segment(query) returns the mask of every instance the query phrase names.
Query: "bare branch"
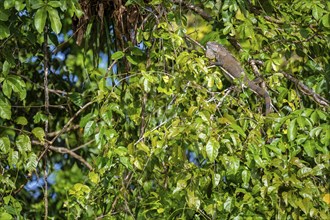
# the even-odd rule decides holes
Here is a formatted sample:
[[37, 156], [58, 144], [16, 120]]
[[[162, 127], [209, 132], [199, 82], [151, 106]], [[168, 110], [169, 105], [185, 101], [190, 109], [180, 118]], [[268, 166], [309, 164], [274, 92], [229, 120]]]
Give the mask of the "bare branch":
[[63, 133], [64, 133], [71, 124], [74, 119], [84, 110], [89, 106], [95, 102], [93, 101], [91, 101], [87, 103], [73, 115], [65, 125], [56, 135], [50, 142], [50, 144], [53, 144], [56, 139]]
[[[74, 125], [67, 128], [67, 129], [62, 132], [62, 133], [67, 132], [78, 129], [81, 127], [78, 125]], [[62, 130], [61, 128], [61, 130], [53, 132], [48, 133], [48, 137], [53, 137], [58, 135]]]
[[[44, 91], [45, 100], [44, 101], [45, 109], [45, 113], [47, 117], [45, 121], [44, 132], [45, 130], [45, 139], [47, 140], [49, 124], [49, 114], [50, 116], [49, 107], [49, 93], [48, 84], [49, 64], [48, 41], [48, 27], [49, 26], [45, 25], [44, 30], [44, 43], [43, 47], [44, 51]], [[45, 149], [43, 153], [42, 153], [40, 157], [44, 157], [42, 156], [45, 155], [44, 160], [44, 210], [45, 208], [44, 219], [47, 220], [48, 218], [48, 189], [47, 180], [48, 176], [47, 169], [47, 153], [49, 146], [47, 141], [44, 142], [44, 147]]]
[[311, 89], [304, 84], [293, 76], [292, 75], [285, 72], [281, 72], [285, 77], [294, 83], [295, 83], [299, 90], [306, 95], [310, 97], [318, 104], [322, 106], [329, 107], [330, 107], [330, 103], [328, 100], [316, 93]]
[[96, 140], [94, 139], [93, 139], [89, 141], [88, 142], [81, 145], [71, 150], [72, 151], [76, 151], [94, 142]]
[[204, 19], [207, 21], [212, 21], [213, 19], [210, 15], [201, 8], [193, 4], [191, 4], [183, 0], [173, 0], [173, 3], [184, 6], [185, 7], [193, 11], [198, 14]]
[[[89, 170], [93, 170], [92, 166], [82, 157], [71, 150], [67, 148], [63, 147], [53, 146], [54, 145], [49, 145], [49, 149], [55, 152], [61, 153], [64, 154], [68, 154], [74, 158], [78, 160], [86, 166]], [[32, 144], [39, 145], [39, 146], [43, 146], [44, 144], [38, 141], [32, 140]]]
[[266, 20], [272, 23], [279, 24], [284, 24], [284, 21], [278, 19], [268, 16], [264, 16], [265, 20]]

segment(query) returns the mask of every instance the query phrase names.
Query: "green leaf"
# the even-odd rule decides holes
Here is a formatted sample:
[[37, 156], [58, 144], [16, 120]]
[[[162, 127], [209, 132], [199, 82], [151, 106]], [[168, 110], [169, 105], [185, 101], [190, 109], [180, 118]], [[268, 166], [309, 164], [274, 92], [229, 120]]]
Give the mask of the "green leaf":
[[173, 192], [173, 194], [180, 191], [181, 190], [185, 188], [186, 188], [187, 184], [186, 180], [182, 179], [180, 179], [179, 181], [178, 179], [177, 185]]
[[0, 9], [0, 21], [8, 21], [9, 13], [8, 14], [7, 10]]
[[2, 87], [3, 93], [4, 95], [10, 99], [12, 94], [12, 88], [8, 82], [8, 80], [5, 80], [3, 83], [3, 89]]
[[19, 157], [18, 151], [10, 151], [9, 155], [8, 160], [9, 165], [13, 166], [14, 165], [18, 166], [17, 165]]
[[55, 8], [59, 7], [63, 4], [59, 1], [49, 1], [47, 4], [52, 7]]
[[84, 102], [83, 97], [81, 93], [74, 92], [69, 95], [69, 96], [73, 103], [78, 106], [81, 107], [83, 106]]
[[199, 208], [201, 204], [201, 203], [200, 199], [196, 196], [195, 197], [195, 192], [193, 190], [189, 190], [188, 188], [187, 193], [188, 206], [191, 207], [198, 209], [199, 209]]
[[92, 113], [90, 113], [86, 115], [81, 118], [79, 125], [81, 128], [86, 126], [87, 123], [91, 120], [93, 119], [91, 118], [95, 118], [94, 117]]
[[24, 166], [26, 170], [30, 173], [35, 170], [38, 164], [38, 159], [37, 155], [32, 152], [28, 155], [27, 163]]
[[36, 28], [39, 33], [42, 33], [44, 31], [44, 27], [46, 23], [47, 18], [46, 9], [45, 7], [41, 7], [43, 8], [39, 8], [35, 14], [34, 21], [35, 28]]
[[89, 178], [91, 181], [92, 182], [95, 184], [96, 184], [100, 181], [100, 177], [97, 173], [93, 172], [90, 172], [88, 176], [89, 176]]
[[9, 119], [7, 120], [11, 119], [11, 106], [9, 102], [4, 98], [3, 99], [0, 95], [0, 117], [4, 119]]
[[234, 201], [232, 197], [228, 197], [225, 202], [224, 205], [224, 210], [228, 211], [226, 212], [231, 212], [234, 207]]
[[316, 145], [314, 142], [313, 144], [311, 140], [307, 140], [309, 141], [306, 141], [303, 145], [304, 150], [309, 157], [315, 157], [315, 151]]
[[242, 179], [244, 184], [248, 184], [251, 178], [251, 174], [249, 170], [243, 170], [242, 173]]
[[31, 5], [31, 8], [34, 9], [38, 9], [44, 6], [46, 4], [42, 1], [44, 0], [32, 0], [34, 1], [30, 1]]
[[5, 154], [9, 152], [10, 148], [10, 141], [8, 137], [1, 137], [0, 140], [0, 151]]
[[45, 122], [47, 120], [47, 116], [40, 111], [36, 113], [33, 117], [34, 123], [36, 123], [36, 124], [40, 122], [40, 121]]
[[17, 117], [15, 121], [17, 123], [15, 124], [23, 125], [27, 125], [28, 123], [27, 119], [23, 116], [18, 116], [20, 117]]
[[6, 60], [3, 62], [2, 69], [2, 74], [6, 77], [7, 76], [9, 72], [11, 67], [10, 63]]
[[24, 81], [17, 76], [13, 75], [9, 75], [4, 82], [4, 86], [5, 88], [4, 92], [7, 97], [10, 98], [11, 98], [11, 92], [14, 91], [14, 92], [19, 94], [21, 100], [25, 99], [26, 96], [26, 92], [25, 88], [26, 86]]
[[302, 178], [309, 176], [312, 172], [313, 171], [310, 167], [306, 167], [306, 166], [298, 170], [297, 175], [297, 177]]
[[1, 212], [0, 215], [0, 219], [5, 220], [10, 220], [14, 219], [12, 215], [11, 215], [6, 212]]
[[321, 17], [323, 13], [323, 9], [319, 7], [319, 6], [315, 4], [312, 9], [312, 13], [313, 17], [317, 20]]
[[218, 150], [220, 146], [218, 142], [215, 138], [211, 137], [207, 143], [206, 146], [206, 152], [207, 156], [212, 163], [216, 158], [218, 155]]
[[120, 157], [119, 159], [120, 161], [127, 169], [132, 170], [133, 170], [133, 167], [131, 163], [130, 162], [128, 157]]
[[47, 7], [47, 9], [49, 17], [51, 23], [51, 27], [53, 31], [57, 34], [59, 34], [61, 30], [62, 26], [62, 24], [60, 18], [58, 14], [58, 11], [56, 9], [49, 7]]
[[297, 132], [296, 119], [292, 119], [294, 120], [291, 120], [288, 126], [288, 134], [287, 132], [288, 139], [289, 141], [293, 141], [296, 138]]
[[139, 63], [133, 59], [136, 57], [128, 56], [130, 55], [126, 56], [127, 59], [131, 64], [136, 65]]
[[17, 0], [5, 0], [4, 3], [4, 8], [7, 9], [14, 7], [15, 3]]
[[320, 119], [324, 120], [325, 121], [326, 121], [328, 117], [325, 113], [325, 112], [322, 111], [318, 109], [316, 111]]
[[94, 133], [95, 127], [95, 123], [94, 121], [90, 121], [85, 125], [84, 132], [84, 137], [88, 137], [92, 135]]
[[246, 135], [244, 131], [241, 127], [236, 124], [230, 124], [230, 127], [234, 129], [236, 131], [244, 138], [246, 138]]
[[153, 5], [158, 5], [162, 3], [162, 0], [153, 0], [148, 4]]
[[143, 82], [143, 88], [146, 93], [149, 93], [151, 89], [151, 84], [148, 79], [144, 78], [142, 78]]
[[127, 148], [123, 147], [124, 146], [120, 146], [114, 150], [114, 154], [115, 153], [120, 156], [124, 156], [127, 155]]
[[118, 60], [122, 58], [122, 56], [123, 58], [125, 54], [121, 51], [118, 51], [116, 52], [111, 55], [111, 59], [114, 60]]
[[32, 132], [37, 139], [43, 143], [44, 142], [45, 134], [44, 130], [40, 127], [37, 127], [33, 129]]
[[69, 194], [78, 197], [82, 196], [86, 194], [89, 194], [91, 190], [88, 186], [80, 183], [76, 183], [69, 191]]
[[0, 40], [2, 40], [10, 36], [10, 31], [8, 27], [4, 24], [1, 22], [0, 23]]
[[330, 28], [330, 13], [328, 13], [324, 15], [321, 19], [322, 23], [324, 27]]
[[17, 0], [15, 2], [15, 9], [18, 11], [22, 11], [25, 7], [25, 3], [21, 1]]
[[140, 150], [144, 152], [149, 156], [150, 154], [150, 150], [148, 146], [142, 142], [139, 142], [136, 146], [138, 150]]
[[238, 171], [240, 166], [240, 162], [239, 158], [238, 158], [235, 156], [224, 156], [224, 161], [223, 163], [227, 170], [227, 173], [231, 175], [236, 175], [236, 174]]
[[30, 138], [26, 135], [19, 135], [16, 140], [16, 144], [19, 151], [22, 152], [31, 151], [31, 143]]

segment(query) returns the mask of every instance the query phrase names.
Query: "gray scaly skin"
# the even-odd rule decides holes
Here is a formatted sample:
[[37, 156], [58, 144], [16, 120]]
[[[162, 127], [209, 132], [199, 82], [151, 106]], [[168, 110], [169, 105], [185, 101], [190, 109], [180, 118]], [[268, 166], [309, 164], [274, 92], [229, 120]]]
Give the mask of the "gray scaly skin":
[[266, 115], [270, 113], [271, 101], [270, 97], [267, 91], [259, 86], [255, 83], [247, 78], [245, 74], [243, 77], [244, 71], [240, 65], [240, 64], [230, 53], [227, 49], [220, 44], [219, 44], [215, 42], [208, 42], [206, 45], [206, 57], [210, 59], [215, 59], [216, 61], [215, 65], [219, 66], [223, 69], [226, 76], [232, 83], [234, 79], [238, 79], [242, 78], [243, 82], [243, 84], [250, 88], [253, 91], [265, 99], [265, 113]]

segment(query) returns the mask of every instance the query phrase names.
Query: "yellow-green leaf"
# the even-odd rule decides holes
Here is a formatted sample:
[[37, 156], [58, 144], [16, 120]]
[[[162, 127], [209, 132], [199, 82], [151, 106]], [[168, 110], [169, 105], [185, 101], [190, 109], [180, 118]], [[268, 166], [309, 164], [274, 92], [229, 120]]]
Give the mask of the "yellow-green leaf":
[[37, 127], [33, 129], [32, 132], [37, 139], [43, 143], [44, 142], [45, 134], [44, 130], [40, 127]]
[[62, 24], [60, 20], [60, 18], [58, 14], [58, 11], [56, 9], [49, 7], [47, 9], [51, 24], [51, 27], [53, 31], [57, 34], [59, 34], [61, 30], [62, 26]]
[[46, 12], [46, 8], [44, 7], [40, 8], [39, 8], [35, 14], [34, 20], [34, 24], [38, 32], [41, 33], [44, 31], [44, 27], [46, 22], [47, 16]]

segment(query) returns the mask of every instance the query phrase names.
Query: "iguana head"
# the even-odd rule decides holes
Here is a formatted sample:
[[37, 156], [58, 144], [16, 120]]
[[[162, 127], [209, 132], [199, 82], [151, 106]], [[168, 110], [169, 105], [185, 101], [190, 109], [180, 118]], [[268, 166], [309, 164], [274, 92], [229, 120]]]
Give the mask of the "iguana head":
[[215, 59], [216, 57], [216, 47], [217, 47], [216, 43], [212, 42], [207, 42], [206, 47], [206, 57], [210, 59]]
[[210, 59], [216, 59], [227, 55], [227, 51], [221, 44], [214, 42], [207, 42], [206, 47], [206, 57]]

